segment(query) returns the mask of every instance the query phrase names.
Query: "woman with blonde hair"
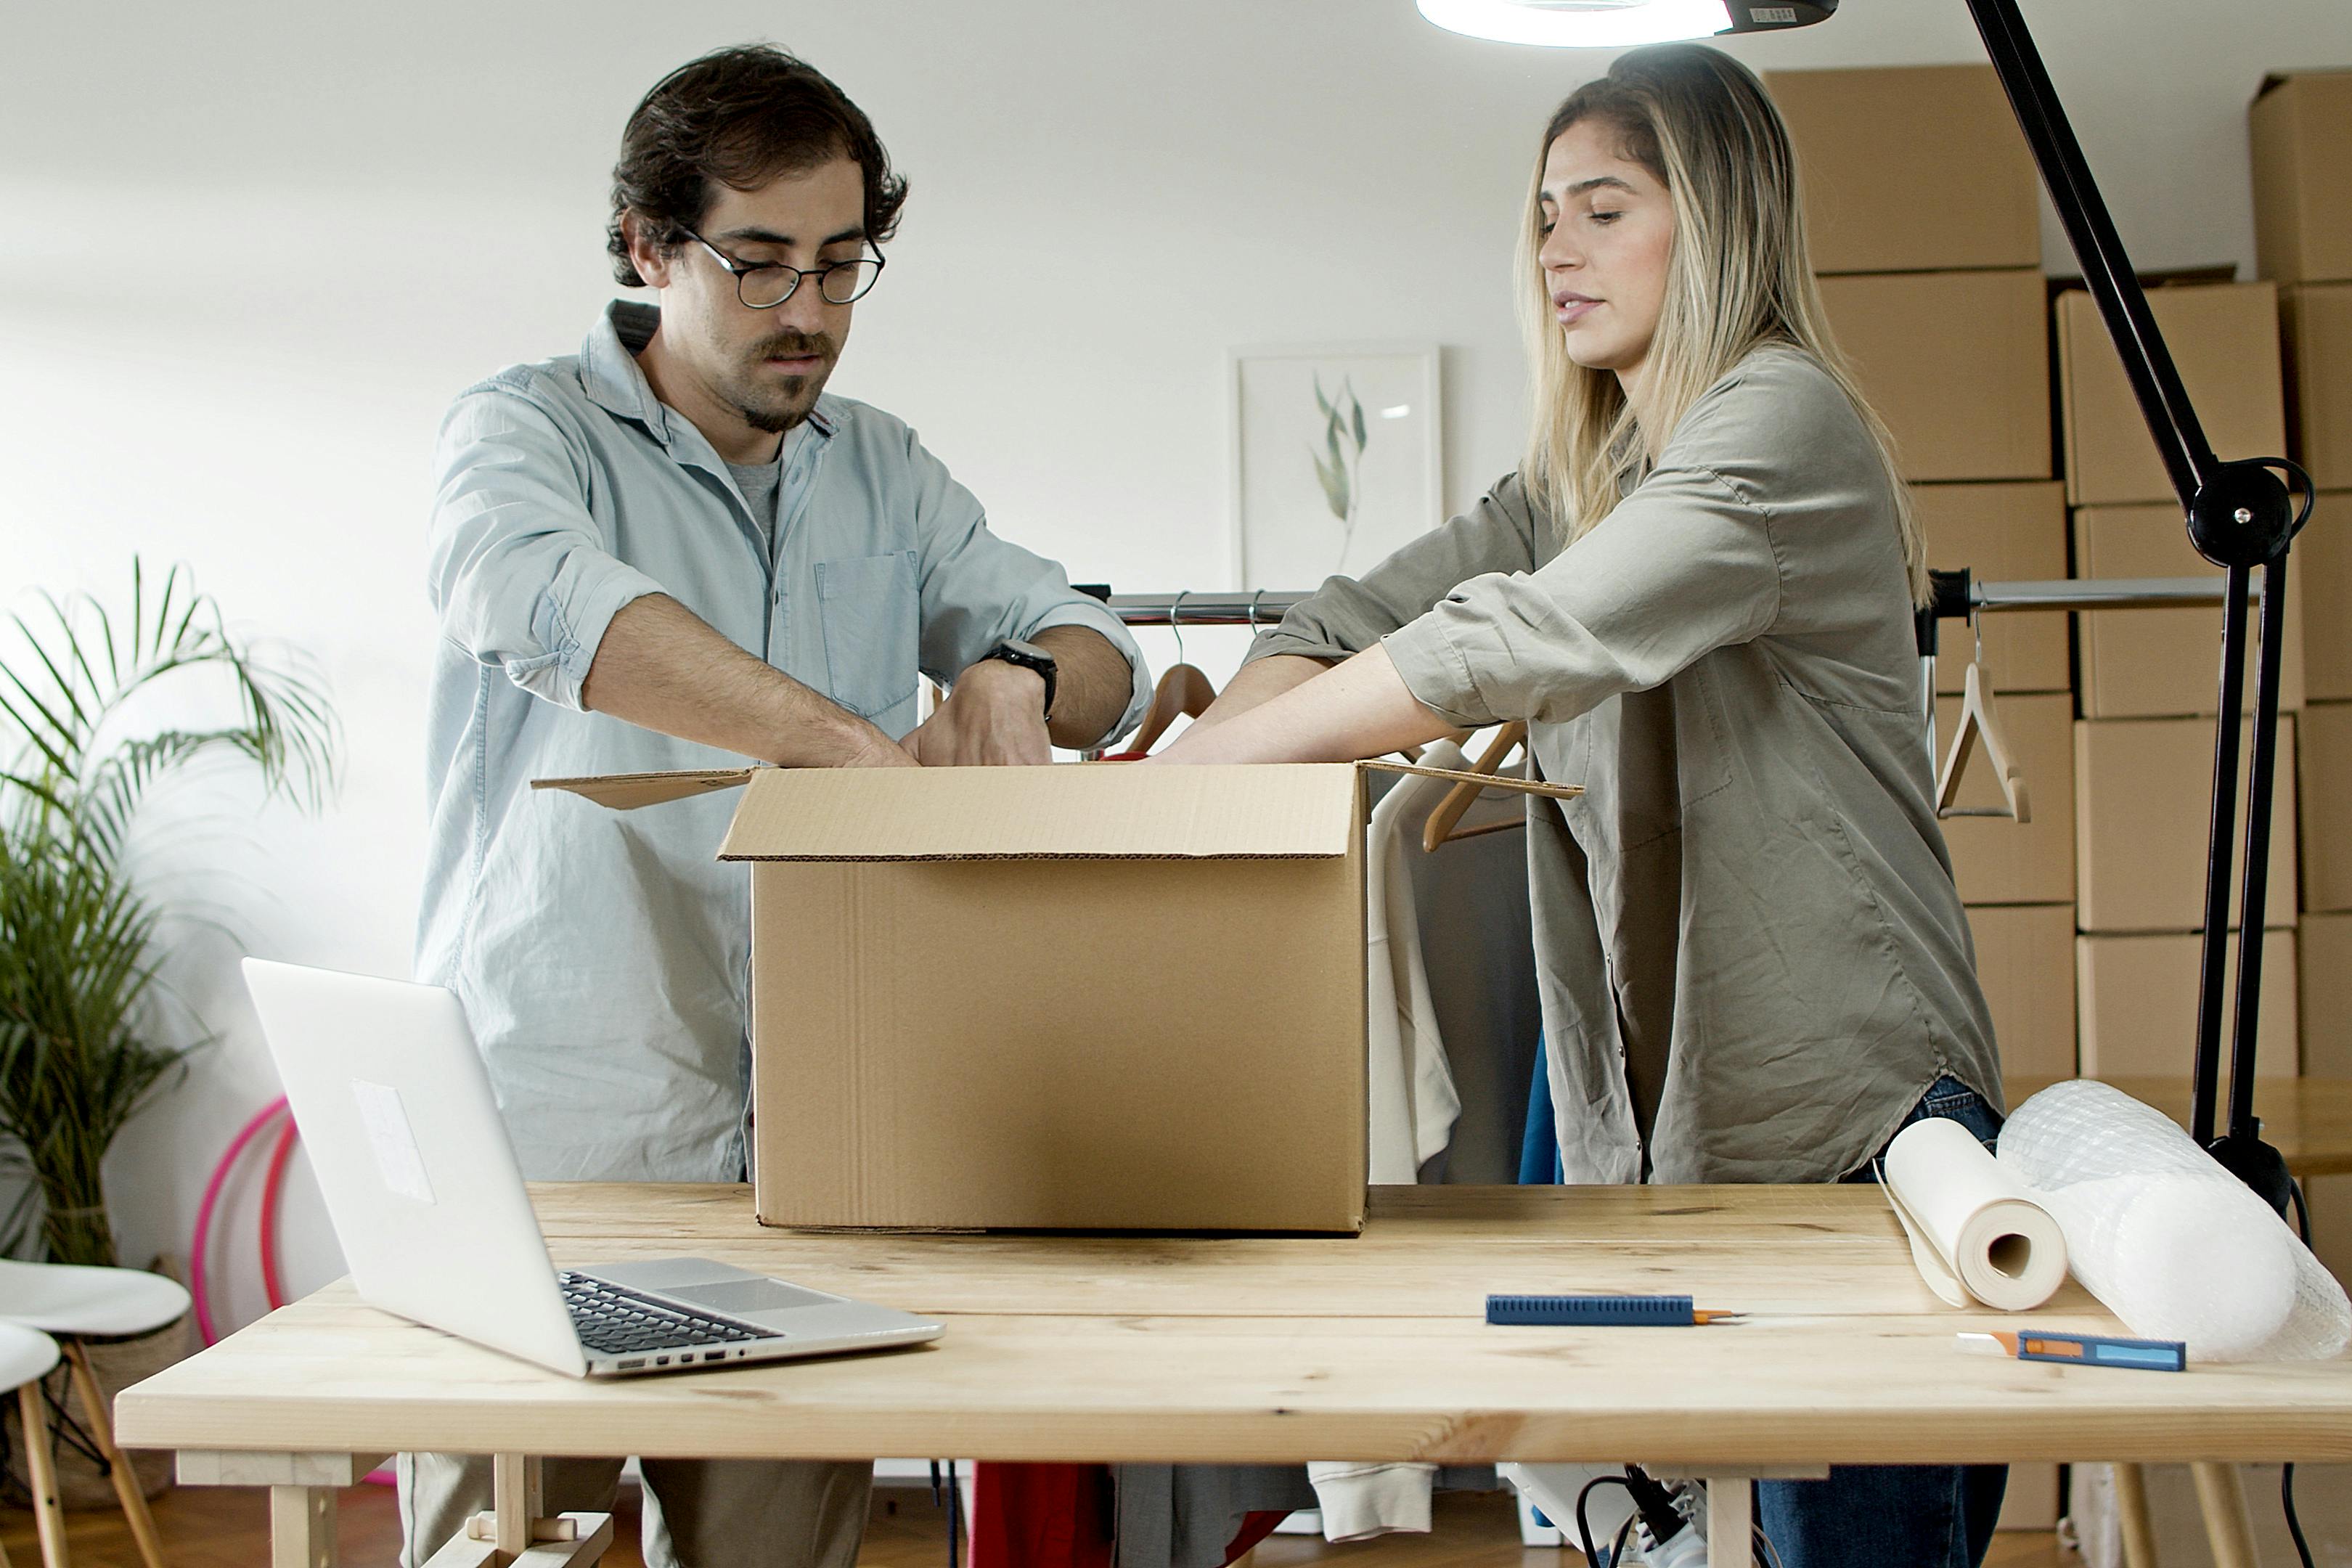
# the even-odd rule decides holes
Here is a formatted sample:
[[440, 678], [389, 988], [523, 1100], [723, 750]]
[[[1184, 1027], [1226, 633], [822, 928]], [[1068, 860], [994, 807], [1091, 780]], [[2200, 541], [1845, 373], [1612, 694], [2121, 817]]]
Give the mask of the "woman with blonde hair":
[[[1529, 870], [1550, 1085], [1567, 1181], [1696, 1183], [1868, 1180], [1874, 1155], [1909, 1121], [1949, 1115], [1989, 1140], [1999, 1129], [1999, 1060], [1933, 800], [1912, 618], [1926, 592], [1925, 553], [1885, 431], [1832, 346], [1810, 268], [1788, 134], [1756, 77], [1718, 50], [1678, 44], [1634, 51], [1567, 100], [1545, 129], [1520, 253], [1535, 384], [1533, 428], [1524, 461], [1472, 509], [1354, 580], [1333, 579], [1263, 638], [1223, 698], [1155, 763], [1350, 761], [1425, 742], [1456, 729], [1525, 720], [1542, 775], [1584, 794], [1529, 805]], [[1845, 1467], [1826, 1480], [1761, 1487], [1759, 1515], [1788, 1568], [1857, 1563], [1973, 1568], [1982, 1558], [2006, 1477], [1999, 1467]]]

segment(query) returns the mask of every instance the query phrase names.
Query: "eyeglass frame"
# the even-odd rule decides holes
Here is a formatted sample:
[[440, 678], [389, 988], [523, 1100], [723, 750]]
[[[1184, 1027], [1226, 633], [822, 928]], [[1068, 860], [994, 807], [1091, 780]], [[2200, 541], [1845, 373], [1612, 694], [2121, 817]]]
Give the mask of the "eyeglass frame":
[[[877, 282], [887, 259], [877, 250], [852, 260], [827, 263], [814, 268], [800, 268], [782, 262], [749, 263], [729, 256], [698, 232], [681, 226], [680, 231], [704, 247], [735, 280], [739, 302], [750, 310], [777, 309], [793, 299], [803, 280], [812, 276], [818, 278], [819, 298], [826, 304], [846, 306], [865, 298]], [[779, 270], [793, 274], [792, 282], [783, 294], [767, 304], [755, 306], [743, 297], [743, 281], [750, 273], [762, 270]], [[836, 270], [869, 263], [874, 265], [873, 278], [849, 300], [835, 300], [824, 292], [824, 279]]]

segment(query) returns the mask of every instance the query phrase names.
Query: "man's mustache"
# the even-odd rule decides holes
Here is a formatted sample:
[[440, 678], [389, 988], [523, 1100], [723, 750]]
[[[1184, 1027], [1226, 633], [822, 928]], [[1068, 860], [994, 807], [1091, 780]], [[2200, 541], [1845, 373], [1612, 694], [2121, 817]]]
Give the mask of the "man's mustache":
[[830, 361], [837, 356], [837, 345], [828, 333], [789, 332], [771, 339], [761, 344], [755, 355], [761, 360], [814, 355]]

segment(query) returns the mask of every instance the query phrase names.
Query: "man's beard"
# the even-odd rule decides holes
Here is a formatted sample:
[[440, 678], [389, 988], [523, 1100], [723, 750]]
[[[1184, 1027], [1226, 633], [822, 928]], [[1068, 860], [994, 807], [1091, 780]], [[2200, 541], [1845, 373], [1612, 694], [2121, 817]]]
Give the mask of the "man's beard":
[[827, 380], [838, 352], [837, 342], [828, 335], [788, 331], [760, 344], [751, 356], [755, 370], [771, 358], [814, 355], [821, 361], [817, 369], [810, 374], [788, 377], [780, 395], [768, 393], [764, 387], [754, 392], [748, 375], [733, 399], [740, 415], [752, 428], [769, 433], [787, 432], [806, 419]]

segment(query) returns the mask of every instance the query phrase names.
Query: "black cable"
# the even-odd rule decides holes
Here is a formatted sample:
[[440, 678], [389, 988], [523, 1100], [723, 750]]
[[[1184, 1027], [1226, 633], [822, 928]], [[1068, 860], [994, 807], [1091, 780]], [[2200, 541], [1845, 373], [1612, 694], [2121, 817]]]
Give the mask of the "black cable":
[[1578, 1491], [1573, 1507], [1580, 1546], [1591, 1568], [1598, 1568], [1599, 1560], [1594, 1549], [1586, 1512], [1587, 1499], [1593, 1489], [1605, 1484], [1616, 1484], [1625, 1488], [1631, 1493], [1631, 1484], [1624, 1476], [1602, 1475], [1591, 1479]]
[[2299, 1181], [2290, 1175], [2289, 1191], [2296, 1214], [2299, 1235], [2305, 1246], [2311, 1246], [2312, 1236], [2307, 1197]]
[[948, 1463], [946, 1474], [948, 1523], [948, 1568], [958, 1568], [961, 1561], [961, 1489], [956, 1472], [956, 1462], [950, 1459]]
[[2297, 1515], [2294, 1495], [2294, 1464], [2287, 1463], [2283, 1467], [2282, 1486], [2282, 1502], [2287, 1524], [2303, 1568], [2314, 1568], [2314, 1561]]

